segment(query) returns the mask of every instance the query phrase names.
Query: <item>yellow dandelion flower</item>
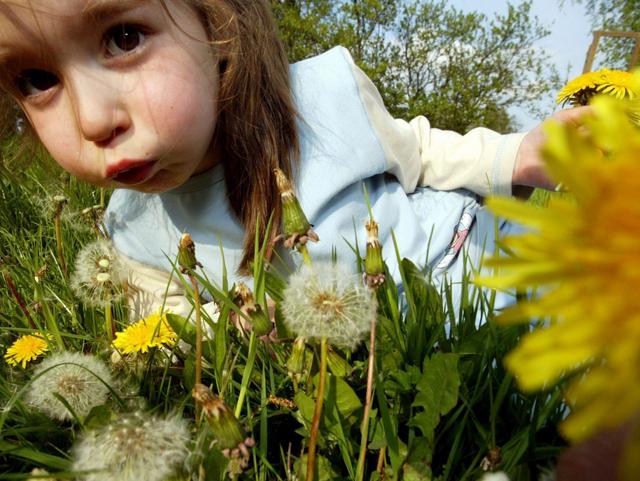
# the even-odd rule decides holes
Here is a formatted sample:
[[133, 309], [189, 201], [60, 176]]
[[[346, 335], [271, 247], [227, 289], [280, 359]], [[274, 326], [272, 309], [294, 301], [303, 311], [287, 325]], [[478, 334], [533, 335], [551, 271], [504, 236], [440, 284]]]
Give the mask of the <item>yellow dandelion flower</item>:
[[620, 99], [625, 98], [633, 98], [638, 95], [638, 91], [631, 87], [632, 74], [628, 72], [615, 70], [604, 69], [596, 71], [585, 73], [573, 79], [564, 86], [559, 93], [556, 100], [558, 104], [564, 104], [569, 103], [574, 106], [579, 105], [587, 105], [591, 97], [600, 93], [615, 97]]
[[533, 391], [549, 387], [563, 378], [571, 376], [566, 395], [573, 412], [559, 428], [569, 440], [581, 440], [604, 428], [617, 426], [639, 412], [640, 395], [640, 297], [632, 292], [640, 283], [640, 130], [628, 120], [626, 102], [601, 96], [593, 101], [594, 115], [586, 120], [586, 132], [574, 126], [546, 125], [548, 141], [545, 151], [547, 166], [553, 178], [567, 187], [571, 195], [552, 198], [546, 209], [511, 199], [491, 198], [488, 203], [493, 212], [532, 228], [528, 233], [504, 239], [504, 245], [514, 256], [491, 259], [487, 264], [497, 268], [493, 277], [478, 280], [485, 285], [497, 288], [541, 288], [537, 298], [519, 304], [504, 312], [500, 319], [504, 323], [520, 322], [530, 318], [547, 317], [552, 320], [546, 327], [533, 330], [506, 359], [506, 366], [515, 374], [523, 390]]
[[42, 336], [36, 335], [25, 335], [18, 338], [8, 349], [4, 357], [8, 364], [15, 366], [21, 364], [21, 368], [25, 368], [27, 363], [34, 360], [44, 353], [48, 350], [48, 343]]
[[127, 354], [140, 352], [145, 354], [151, 347], [171, 346], [175, 342], [177, 337], [175, 333], [168, 324], [165, 314], [155, 313], [129, 326], [123, 331], [116, 333], [116, 338], [112, 344], [123, 353]]

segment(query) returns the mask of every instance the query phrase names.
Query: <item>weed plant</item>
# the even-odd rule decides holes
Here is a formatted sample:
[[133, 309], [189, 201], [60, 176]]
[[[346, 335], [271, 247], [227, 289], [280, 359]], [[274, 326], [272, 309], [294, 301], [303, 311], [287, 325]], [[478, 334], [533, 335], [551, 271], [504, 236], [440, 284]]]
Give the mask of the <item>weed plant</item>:
[[[236, 328], [238, 316], [247, 316], [225, 276], [221, 286], [212, 284], [197, 268], [193, 272], [204, 292], [218, 303], [220, 310], [216, 323], [204, 314], [202, 321], [214, 336], [202, 343], [201, 382], [211, 390], [202, 391], [197, 406], [193, 396], [196, 376], [195, 326], [176, 315], [167, 320], [181, 341], [169, 348], [151, 347], [147, 353], [120, 357], [107, 340], [105, 310], [76, 299], [69, 278], [77, 251], [98, 237], [92, 214], [101, 202], [101, 193], [75, 180], [58, 176], [38, 162], [17, 176], [4, 171], [0, 184], [0, 247], [2, 279], [0, 283], [0, 356], [20, 335], [41, 333], [48, 342], [47, 357], [61, 350], [96, 355], [113, 370], [107, 402], [93, 408], [86, 416], [72, 414], [73, 421], [54, 421], [28, 403], [26, 393], [42, 384], [33, 371], [41, 359], [30, 362], [25, 369], [0, 362], [0, 479], [27, 479], [34, 468], [45, 469], [54, 479], [130, 479], [73, 473], [72, 447], [101, 437], [93, 434], [118, 421], [124, 413], [141, 412], [153, 419], [181, 419], [190, 422], [185, 458], [170, 479], [223, 479], [286, 480], [305, 479], [306, 457], [319, 382], [320, 350], [316, 343], [295, 343], [279, 308], [288, 282], [263, 266], [265, 246], [258, 241], [260, 254], [254, 264], [253, 294], [255, 305], [268, 312], [268, 299], [275, 302], [276, 341]], [[514, 480], [538, 480], [541, 471], [552, 465], [564, 445], [555, 427], [567, 413], [558, 386], [536, 395], [523, 395], [503, 367], [503, 359], [516, 345], [528, 327], [499, 327], [493, 322], [492, 293], [477, 288], [465, 278], [461, 306], [452, 305], [451, 285], [435, 287], [429, 275], [404, 258], [400, 263], [404, 289], [401, 295], [389, 275], [378, 289], [373, 386], [362, 468], [357, 464], [362, 444], [370, 342], [361, 343], [355, 351], [329, 347], [324, 403], [319, 426], [315, 480], [478, 480], [484, 471], [503, 470]], [[124, 305], [116, 302], [110, 309], [117, 332], [132, 323]], [[61, 211], [60, 249], [56, 237], [54, 195], [68, 199]], [[224, 434], [240, 434], [240, 444], [226, 444]], [[174, 275], [181, 278], [193, 295], [189, 278], [176, 268]], [[163, 465], [162, 454], [157, 454], [147, 469]], [[195, 415], [197, 410], [221, 413], [220, 418]], [[387, 244], [384, 256], [403, 255]], [[175, 438], [172, 457], [183, 448]], [[354, 246], [361, 267], [360, 246]]]

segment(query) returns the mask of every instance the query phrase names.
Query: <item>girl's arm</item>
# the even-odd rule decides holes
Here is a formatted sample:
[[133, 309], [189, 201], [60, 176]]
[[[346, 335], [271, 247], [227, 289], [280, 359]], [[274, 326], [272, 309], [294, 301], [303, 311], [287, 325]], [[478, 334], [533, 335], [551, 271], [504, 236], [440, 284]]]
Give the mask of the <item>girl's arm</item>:
[[[468, 189], [482, 196], [491, 194], [511, 195], [513, 186], [526, 185], [550, 187], [539, 152], [542, 141], [541, 136], [530, 133], [520, 133], [503, 135], [485, 128], [476, 128], [464, 135], [431, 127], [429, 120], [422, 115], [408, 122], [393, 118], [387, 110], [377, 89], [363, 71], [358, 68], [348, 56], [362, 103], [387, 158], [387, 171], [397, 177], [407, 192], [411, 192], [418, 186], [428, 186], [439, 190]], [[521, 171], [520, 166], [526, 166], [526, 172]]]

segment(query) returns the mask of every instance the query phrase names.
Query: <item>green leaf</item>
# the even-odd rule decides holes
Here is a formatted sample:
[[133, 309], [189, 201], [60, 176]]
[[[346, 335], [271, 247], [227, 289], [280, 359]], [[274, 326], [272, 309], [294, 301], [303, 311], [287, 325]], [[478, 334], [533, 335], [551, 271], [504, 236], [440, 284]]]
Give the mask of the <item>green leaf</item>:
[[216, 344], [215, 340], [207, 340], [202, 342], [202, 350], [203, 356], [210, 364], [215, 364], [216, 360]]
[[168, 322], [173, 330], [177, 333], [180, 338], [190, 345], [194, 345], [196, 336], [195, 330], [195, 326], [187, 319], [181, 316], [175, 314], [167, 313], [166, 316]]
[[[325, 411], [330, 412], [335, 409], [342, 419], [348, 419], [354, 412], [362, 407], [362, 403], [353, 389], [345, 380], [327, 372], [325, 391]], [[314, 377], [314, 385], [317, 389], [317, 385], [319, 378], [319, 374]]]
[[350, 374], [352, 370], [352, 368], [348, 361], [342, 356], [340, 352], [330, 349], [328, 353], [327, 360], [327, 365], [332, 374], [340, 378], [344, 378]]
[[84, 422], [84, 428], [88, 430], [91, 429], [96, 429], [104, 427], [112, 421], [114, 414], [110, 407], [106, 405], [100, 405], [92, 408], [86, 418]]
[[272, 270], [265, 270], [265, 285], [266, 291], [270, 297], [274, 300], [278, 302], [283, 299], [283, 293], [287, 286], [286, 281], [281, 277], [273, 273]]
[[294, 400], [298, 409], [294, 414], [300, 423], [306, 427], [311, 425], [315, 405], [313, 399], [308, 396], [301, 390], [294, 395]]
[[208, 481], [220, 481], [224, 480], [227, 466], [229, 461], [216, 446], [212, 448], [208, 449], [206, 456], [202, 463], [202, 467], [205, 475], [204, 479]]
[[191, 352], [187, 357], [184, 364], [184, 369], [183, 380], [184, 384], [187, 389], [187, 392], [190, 392], [193, 388], [195, 384], [195, 353]]
[[[321, 422], [321, 426], [338, 438], [343, 437], [343, 432], [341, 422], [351, 424], [356, 421], [352, 416], [356, 410], [361, 409], [362, 405], [360, 400], [349, 384], [342, 379], [327, 373], [325, 389], [325, 398]], [[315, 401], [301, 391], [299, 391], [294, 398], [300, 414], [304, 423], [310, 425], [313, 415], [315, 405]], [[317, 374], [313, 380], [317, 390], [317, 385], [319, 376]]]
[[[319, 481], [334, 481], [339, 478], [338, 474], [333, 469], [330, 461], [321, 455], [317, 455], [316, 458], [314, 478]], [[307, 465], [307, 457], [306, 454], [296, 460], [294, 464], [294, 470], [298, 475], [298, 479], [306, 479]]]
[[431, 466], [433, 453], [433, 445], [426, 437], [416, 437], [411, 444], [409, 452], [403, 465], [403, 481], [430, 481], [432, 478]]
[[3, 457], [15, 457], [34, 462], [51, 469], [63, 470], [67, 470], [71, 468], [71, 462], [66, 459], [41, 452], [31, 448], [12, 443], [0, 439], [0, 455]]
[[408, 259], [402, 259], [402, 268], [404, 272], [406, 297], [409, 304], [406, 333], [407, 343], [407, 357], [412, 364], [419, 366], [427, 354], [432, 351], [434, 345], [445, 323], [445, 316], [441, 297], [438, 291], [431, 282], [420, 269]]
[[384, 388], [386, 392], [399, 393], [405, 393], [412, 392], [415, 386], [421, 378], [422, 374], [419, 368], [411, 365], [407, 365], [406, 370], [396, 370], [398, 371], [388, 373], [385, 377]]
[[416, 387], [418, 392], [411, 407], [422, 408], [423, 410], [411, 418], [409, 425], [419, 428], [427, 439], [433, 439], [435, 429], [439, 422], [441, 416], [449, 412], [456, 404], [458, 400], [458, 392], [460, 384], [460, 377], [458, 371], [458, 355], [450, 353], [437, 353], [430, 358], [425, 359], [422, 376]]

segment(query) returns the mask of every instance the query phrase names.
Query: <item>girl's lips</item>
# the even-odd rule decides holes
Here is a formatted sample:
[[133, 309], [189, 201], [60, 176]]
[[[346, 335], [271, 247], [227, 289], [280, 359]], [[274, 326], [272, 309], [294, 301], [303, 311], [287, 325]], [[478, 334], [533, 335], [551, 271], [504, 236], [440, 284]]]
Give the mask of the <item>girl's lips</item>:
[[155, 165], [155, 161], [146, 161], [124, 160], [109, 168], [107, 175], [113, 180], [119, 183], [127, 185], [134, 185], [143, 182], [149, 178]]

